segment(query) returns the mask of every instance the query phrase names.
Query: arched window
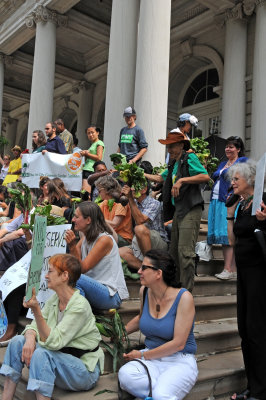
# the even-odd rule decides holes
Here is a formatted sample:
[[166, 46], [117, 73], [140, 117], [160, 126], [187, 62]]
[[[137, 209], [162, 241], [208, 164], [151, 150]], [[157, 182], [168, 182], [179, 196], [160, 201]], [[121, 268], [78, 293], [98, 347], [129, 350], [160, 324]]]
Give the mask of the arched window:
[[183, 100], [182, 107], [186, 107], [203, 102], [214, 99], [219, 97], [213, 90], [214, 87], [218, 86], [219, 80], [218, 74], [216, 69], [210, 69], [203, 72], [194, 79], [188, 88], [186, 92]]

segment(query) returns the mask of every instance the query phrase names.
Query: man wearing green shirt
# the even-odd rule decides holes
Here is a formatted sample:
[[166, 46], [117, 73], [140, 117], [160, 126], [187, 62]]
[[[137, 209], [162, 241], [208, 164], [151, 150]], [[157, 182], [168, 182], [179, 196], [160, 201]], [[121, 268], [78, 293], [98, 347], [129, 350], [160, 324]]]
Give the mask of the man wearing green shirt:
[[200, 188], [200, 183], [207, 183], [210, 179], [207, 172], [199, 161], [195, 153], [188, 151], [190, 147], [190, 142], [177, 128], [175, 131], [168, 133], [166, 140], [160, 138], [159, 142], [166, 145], [170, 156], [170, 162], [167, 169], [160, 175], [149, 175], [145, 174], [146, 178], [158, 182], [164, 182], [163, 196], [164, 214], [166, 222], [173, 217], [173, 221], [171, 234], [170, 253], [176, 262], [178, 278], [181, 282], [182, 286], [192, 292], [194, 285], [195, 261], [195, 246], [199, 230], [203, 203]]

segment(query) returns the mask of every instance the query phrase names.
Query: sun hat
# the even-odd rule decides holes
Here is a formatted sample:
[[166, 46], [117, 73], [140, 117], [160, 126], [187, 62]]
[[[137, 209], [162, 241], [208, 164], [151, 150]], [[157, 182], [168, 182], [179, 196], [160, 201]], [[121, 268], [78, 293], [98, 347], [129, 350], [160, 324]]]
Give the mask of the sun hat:
[[17, 145], [16, 145], [10, 150], [12, 151], [16, 151], [16, 150], [20, 152], [21, 154], [22, 150], [21, 147]]
[[184, 113], [179, 116], [179, 121], [183, 122], [187, 121], [191, 123], [190, 124], [196, 127], [198, 126], [198, 120], [195, 116], [188, 113]]
[[161, 144], [168, 145], [176, 143], [180, 143], [183, 142], [184, 144], [184, 150], [189, 150], [190, 146], [190, 142], [182, 132], [172, 132], [172, 131], [168, 133], [166, 139], [160, 139], [158, 140]]

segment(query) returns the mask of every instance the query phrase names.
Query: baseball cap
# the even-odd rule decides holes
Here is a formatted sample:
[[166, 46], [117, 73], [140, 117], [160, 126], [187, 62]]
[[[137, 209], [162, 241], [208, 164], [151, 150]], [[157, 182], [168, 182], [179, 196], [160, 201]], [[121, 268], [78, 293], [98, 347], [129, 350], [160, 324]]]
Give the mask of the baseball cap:
[[136, 112], [134, 108], [130, 106], [126, 108], [125, 109], [123, 115], [123, 117], [128, 117], [134, 115], [136, 115]]

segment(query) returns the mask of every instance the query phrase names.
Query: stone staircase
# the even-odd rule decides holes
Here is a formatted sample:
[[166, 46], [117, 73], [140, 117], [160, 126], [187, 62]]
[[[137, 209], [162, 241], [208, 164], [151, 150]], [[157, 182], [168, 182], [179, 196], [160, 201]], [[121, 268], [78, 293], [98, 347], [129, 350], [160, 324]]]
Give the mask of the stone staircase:
[[[209, 262], [200, 262], [198, 268], [198, 275], [195, 279], [195, 287], [193, 293], [196, 309], [195, 327], [194, 331], [198, 346], [197, 359], [199, 370], [198, 382], [185, 400], [221, 399], [228, 399], [229, 395], [246, 387], [245, 375], [243, 365], [242, 353], [240, 349], [240, 339], [238, 335], [236, 317], [236, 280], [221, 281], [212, 276], [223, 269], [222, 255], [220, 246], [214, 246], [213, 253], [214, 258]], [[53, 395], [53, 400], [87, 400], [91, 399], [106, 400], [117, 400], [117, 375], [111, 372], [112, 361], [110, 356], [106, 353], [105, 368], [105, 373], [100, 379], [96, 387], [91, 391], [78, 393], [66, 392], [56, 388]], [[120, 310], [120, 315], [125, 323], [138, 313], [139, 307], [139, 293], [140, 283], [136, 281], [126, 281], [130, 295], [130, 299], [124, 302]], [[30, 400], [36, 398], [33, 394], [26, 392], [27, 370], [25, 370], [17, 389], [16, 396], [18, 400]], [[202, 222], [199, 240], [206, 240], [206, 221]], [[130, 336], [133, 343], [143, 342], [144, 338], [137, 332]], [[3, 360], [5, 349], [0, 349], [0, 364]], [[110, 393], [104, 392], [94, 397], [97, 393], [106, 390], [112, 391]], [[3, 385], [3, 377], [0, 377], [0, 385]]]

